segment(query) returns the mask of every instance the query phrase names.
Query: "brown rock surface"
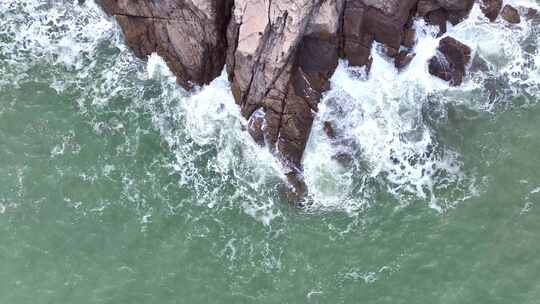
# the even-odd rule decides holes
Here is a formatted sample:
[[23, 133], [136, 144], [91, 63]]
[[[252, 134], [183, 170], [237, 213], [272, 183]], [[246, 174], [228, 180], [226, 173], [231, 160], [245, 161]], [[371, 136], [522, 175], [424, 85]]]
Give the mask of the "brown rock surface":
[[143, 58], [155, 52], [164, 58], [182, 86], [189, 88], [194, 84], [207, 84], [221, 73], [225, 62], [226, 42], [224, 34], [229, 17], [232, 0], [163, 0], [159, 1], [141, 0], [96, 0], [108, 14], [116, 16], [124, 34], [127, 44], [132, 48], [137, 56]]
[[451, 83], [449, 84], [457, 86], [461, 84], [465, 73], [465, 69], [471, 58], [471, 49], [467, 46], [453, 38], [449, 37], [445, 37], [440, 42], [437, 51], [437, 55], [430, 59], [429, 64], [429, 72], [433, 75]]
[[416, 55], [416, 54], [408, 52], [409, 51], [401, 51], [397, 56], [395, 59], [395, 65], [399, 70], [403, 69], [409, 65]]
[[521, 22], [521, 19], [519, 13], [515, 8], [510, 5], [505, 5], [501, 13], [501, 17], [508, 22], [513, 24], [517, 24]]

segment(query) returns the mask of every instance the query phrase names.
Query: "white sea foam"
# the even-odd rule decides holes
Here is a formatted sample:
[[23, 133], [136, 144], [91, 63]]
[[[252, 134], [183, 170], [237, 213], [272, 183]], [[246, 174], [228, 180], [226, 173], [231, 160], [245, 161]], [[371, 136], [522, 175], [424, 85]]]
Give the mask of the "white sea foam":
[[[442, 211], [465, 199], [478, 194], [477, 179], [474, 175], [464, 174], [459, 153], [450, 146], [444, 144], [428, 120], [430, 111], [441, 111], [435, 115], [439, 122], [444, 122], [446, 118], [445, 107], [459, 105], [481, 111], [493, 111], [518, 96], [530, 96], [535, 103], [539, 95], [539, 77], [537, 28], [524, 21], [520, 26], [512, 26], [502, 20], [490, 24], [476, 5], [468, 19], [456, 26], [450, 26], [447, 36], [452, 36], [471, 46], [476, 60], [485, 60], [485, 69], [479, 70], [477, 61], [471, 64], [471, 74], [460, 87], [454, 88], [428, 73], [427, 62], [435, 53], [440, 38], [436, 38], [436, 29], [419, 20], [414, 23], [419, 37], [415, 49], [416, 57], [405, 71], [398, 72], [388, 58], [379, 51], [380, 46], [375, 45], [372, 51], [373, 63], [368, 77], [358, 68], [349, 67], [345, 61], [341, 62], [331, 81], [332, 87], [323, 100], [306, 153], [304, 161], [306, 179], [317, 208], [353, 211], [368, 205], [373, 201], [373, 184], [381, 184], [403, 204], [419, 199], [427, 201], [432, 208]], [[332, 143], [323, 133], [323, 121], [332, 121], [340, 138]], [[336, 160], [329, 160], [344, 153], [354, 156], [353, 165], [340, 166]], [[457, 197], [448, 195], [448, 189], [462, 189]], [[535, 45], [527, 50], [526, 43]], [[534, 62], [527, 60], [534, 56]]]
[[[364, 76], [361, 69], [348, 67], [347, 62], [341, 61], [331, 81], [332, 90], [326, 93], [316, 120], [304, 160], [305, 174], [315, 210], [341, 210], [352, 213], [374, 204], [376, 193], [388, 192], [404, 205], [413, 200], [421, 200], [440, 211], [477, 192], [475, 176], [463, 171], [459, 153], [441, 139], [434, 126], [445, 122], [447, 105], [458, 105], [479, 111], [495, 111], [512, 103], [512, 99], [518, 96], [530, 97], [529, 101], [537, 99], [540, 91], [540, 55], [538, 51], [538, 25], [532, 26], [530, 21], [517, 26], [508, 24], [501, 20], [490, 24], [476, 6], [470, 18], [457, 26], [449, 27], [448, 34], [472, 46], [475, 55], [486, 61], [485, 68], [471, 67], [471, 74], [459, 88], [452, 88], [427, 73], [427, 61], [434, 54], [439, 38], [435, 38], [435, 29], [418, 20], [415, 24], [418, 32], [417, 55], [407, 69], [399, 73], [385, 56], [380, 54], [377, 44], [373, 51], [374, 61], [369, 77]], [[187, 92], [177, 86], [174, 78], [160, 57], [151, 55], [146, 65], [134, 57], [122, 41], [119, 28], [114, 21], [103, 14], [94, 2], [86, 1], [84, 5], [70, 4], [45, 7], [41, 1], [31, 0], [12, 1], [0, 0], [0, 58], [9, 64], [0, 66], [0, 88], [38, 79], [48, 79], [50, 87], [60, 94], [74, 94], [73, 102], [99, 136], [125, 135], [128, 128], [137, 128], [137, 132], [149, 132], [126, 122], [131, 115], [148, 115], [173, 158], [169, 166], [180, 187], [188, 189], [193, 196], [183, 203], [197, 204], [211, 208], [240, 208], [266, 225], [280, 215], [276, 185], [282, 181], [281, 169], [270, 153], [254, 144], [245, 130], [246, 123], [232, 97], [226, 75], [220, 77], [207, 86]], [[325, 120], [333, 121], [340, 139], [330, 142], [323, 133], [322, 125]], [[137, 137], [116, 148], [118, 153], [137, 154]], [[117, 116], [104, 120], [90, 114], [110, 107]], [[129, 178], [125, 178], [126, 196], [135, 200], [140, 199]], [[352, 154], [352, 160], [343, 162], [336, 154]], [[538, 5], [530, 1], [507, 1], [533, 7]], [[32, 70], [44, 66], [51, 67], [41, 71]]]

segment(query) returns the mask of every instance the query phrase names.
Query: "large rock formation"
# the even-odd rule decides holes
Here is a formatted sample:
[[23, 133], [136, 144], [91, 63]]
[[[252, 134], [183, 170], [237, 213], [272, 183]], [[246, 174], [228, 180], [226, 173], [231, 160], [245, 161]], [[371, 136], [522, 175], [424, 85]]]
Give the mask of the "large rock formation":
[[133, 50], [137, 56], [143, 58], [155, 52], [164, 58], [172, 71], [176, 76], [180, 85], [189, 88], [194, 84], [207, 84], [221, 73], [225, 60], [227, 45], [225, 35], [233, 0], [162, 0], [158, 1], [148, 0], [96, 0], [108, 14], [115, 16], [123, 31], [126, 42]]
[[414, 56], [410, 51], [415, 41], [412, 17], [419, 16], [440, 25], [443, 33], [447, 21], [456, 23], [466, 16], [473, 4], [472, 0], [224, 0], [97, 0], [107, 13], [116, 16], [128, 44], [140, 58], [155, 52], [164, 57], [181, 84], [188, 89], [194, 84], [205, 84], [220, 74], [226, 62], [233, 95], [248, 123], [248, 131], [259, 144], [265, 145], [281, 159], [290, 182], [301, 196], [305, 190], [301, 175], [301, 161], [322, 93], [329, 89], [329, 80], [337, 65], [339, 56], [346, 57], [351, 65], [369, 66], [372, 43], [376, 41], [384, 45], [389, 57], [397, 57], [396, 66], [403, 68]]

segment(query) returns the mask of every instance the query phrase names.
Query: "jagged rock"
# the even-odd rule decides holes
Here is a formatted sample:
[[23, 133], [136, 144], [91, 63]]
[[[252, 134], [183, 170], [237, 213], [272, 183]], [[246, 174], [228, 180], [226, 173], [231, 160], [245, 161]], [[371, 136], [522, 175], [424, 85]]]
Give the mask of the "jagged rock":
[[485, 16], [492, 22], [496, 20], [501, 10], [503, 2], [502, 0], [481, 0], [480, 3], [480, 7]]
[[449, 37], [445, 37], [440, 42], [437, 51], [437, 55], [430, 59], [429, 64], [429, 72], [433, 75], [450, 82], [450, 84], [455, 86], [460, 85], [465, 74], [465, 69], [471, 58], [471, 50], [469, 47], [453, 38]]
[[107, 13], [116, 17], [123, 31], [126, 42], [138, 57], [144, 58], [155, 51], [164, 58], [182, 86], [189, 88], [194, 84], [206, 84], [221, 74], [225, 61], [226, 44], [225, 35], [225, 30], [229, 17], [232, 0], [200, 0], [196, 1], [184, 0], [172, 0], [152, 1], [146, 0], [97, 0]]
[[[267, 2], [261, 0], [257, 1], [237, 0], [228, 31], [229, 48], [228, 53], [228, 70], [236, 100], [245, 118], [249, 118], [256, 111], [260, 109], [265, 113], [265, 137], [271, 149], [275, 150], [291, 172], [290, 176], [301, 178], [301, 161], [321, 94], [329, 88], [329, 79], [337, 66], [339, 46], [339, 22], [343, 4], [343, 0], [326, 0], [320, 6], [318, 1], [306, 0], [291, 2], [287, 0]], [[262, 12], [269, 17], [260, 18]]]
[[[416, 37], [412, 20], [417, 14], [438, 25], [445, 31], [446, 22], [458, 23], [470, 10], [474, 0], [203, 0], [97, 0], [109, 14], [116, 16], [128, 44], [140, 58], [156, 52], [165, 59], [180, 84], [189, 89], [194, 84], [206, 84], [219, 75], [226, 62], [232, 93], [244, 117], [248, 122], [247, 130], [257, 143], [265, 145], [278, 156], [286, 169], [286, 175], [296, 195], [304, 196], [307, 190], [302, 180], [302, 158], [322, 93], [330, 88], [329, 80], [337, 66], [339, 56], [346, 57], [351, 65], [369, 67], [372, 61], [370, 55], [373, 42], [381, 43], [390, 57], [394, 57], [397, 68], [404, 68], [414, 57], [410, 50], [414, 45]], [[456, 84], [461, 82], [470, 51], [451, 41], [442, 40], [439, 55], [430, 65], [431, 72]]]
[[416, 54], [408, 52], [409, 51], [402, 51], [396, 56], [395, 61], [395, 65], [398, 70], [405, 69], [403, 68], [407, 67], [414, 58], [416, 55]]
[[368, 64], [370, 60], [370, 51], [373, 41], [377, 41], [392, 49], [398, 50], [403, 40], [403, 32], [405, 25], [410, 18], [412, 12], [417, 0], [346, 0], [345, 4], [343, 22], [343, 50], [346, 57], [351, 65], [363, 66]]
[[510, 5], [505, 5], [501, 13], [501, 17], [508, 22], [513, 24], [517, 24], [521, 22], [521, 19], [519, 13], [515, 8]]
[[325, 121], [323, 127], [324, 130], [326, 134], [330, 139], [334, 139], [336, 138], [336, 134], [331, 122], [329, 121]]
[[415, 44], [416, 40], [416, 30], [411, 27], [406, 27], [404, 30], [402, 42], [402, 45], [406, 47], [407, 48], [413, 48]]
[[388, 57], [394, 58], [399, 54], [399, 50], [391, 47], [385, 47], [385, 52]]
[[443, 9], [438, 9], [428, 13], [425, 17], [425, 21], [426, 20], [428, 24], [435, 25], [439, 27], [439, 35], [441, 35], [447, 31], [447, 23], [448, 17], [447, 12]]
[[248, 122], [248, 132], [251, 136], [255, 142], [261, 146], [265, 146], [264, 130], [263, 132], [264, 124], [264, 118], [262, 114], [263, 113], [259, 113], [255, 112], [252, 116]]
[[446, 22], [450, 22], [455, 25], [463, 20], [469, 13], [474, 3], [474, 0], [419, 0], [417, 6], [417, 11], [419, 15], [424, 17], [428, 23], [439, 26], [440, 34], [446, 33]]

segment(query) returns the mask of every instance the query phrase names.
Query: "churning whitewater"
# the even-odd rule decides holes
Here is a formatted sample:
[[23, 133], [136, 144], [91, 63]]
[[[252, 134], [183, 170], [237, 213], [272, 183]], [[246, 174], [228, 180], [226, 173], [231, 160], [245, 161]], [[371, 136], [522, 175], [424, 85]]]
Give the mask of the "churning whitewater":
[[[428, 73], [427, 62], [435, 54], [438, 43], [437, 30], [419, 20], [414, 23], [419, 39], [414, 49], [416, 56], [406, 69], [399, 72], [376, 44], [372, 51], [374, 61], [369, 76], [364, 69], [350, 67], [342, 60], [331, 80], [331, 90], [325, 93], [303, 160], [305, 179], [309, 189], [309, 212], [343, 211], [353, 216], [377, 203], [377, 196], [390, 194], [398, 208], [420, 201], [441, 213], [481, 193], [491, 180], [473, 168], [464, 169], [460, 154], [446, 136], [448, 124], [456, 113], [489, 113], [493, 116], [519, 105], [535, 103], [540, 96], [540, 45], [538, 20], [525, 20], [517, 26], [500, 21], [489, 23], [476, 4], [469, 18], [448, 30], [448, 34], [473, 48], [472, 62], [463, 85], [455, 88]], [[283, 183], [280, 165], [268, 151], [253, 143], [245, 129], [246, 123], [234, 101], [225, 73], [209, 85], [188, 92], [179, 87], [162, 59], [153, 54], [146, 63], [135, 58], [124, 44], [118, 25], [90, 0], [80, 4], [26, 0], [16, 1], [0, 0], [0, 57], [5, 64], [0, 67], [2, 78], [0, 89], [17, 86], [34, 78], [47, 79], [51, 89], [61, 94], [73, 97], [71, 101], [81, 118], [91, 124], [93, 132], [104, 137], [131, 132], [146, 134], [158, 129], [161, 142], [171, 157], [167, 167], [179, 187], [194, 194], [195, 199], [188, 202], [215, 209], [239, 207], [247, 214], [267, 225], [280, 215], [280, 189]], [[69, 150], [76, 153], [77, 147], [70, 146], [69, 137], [51, 151], [51, 159]], [[138, 145], [137, 137], [118, 148], [118, 153], [133, 153]], [[333, 122], [337, 135], [335, 139], [328, 138], [322, 129], [325, 121]], [[506, 1], [516, 6], [539, 8], [535, 1]], [[104, 164], [99, 175], [106, 175], [116, 168], [111, 164]], [[153, 126], [136, 125], [139, 119], [149, 117]], [[101, 110], [112, 115], [108, 120], [97, 119]], [[124, 176], [127, 193], [133, 181]], [[0, 108], [0, 115], [9, 108]], [[143, 211], [142, 221], [148, 220]]]

